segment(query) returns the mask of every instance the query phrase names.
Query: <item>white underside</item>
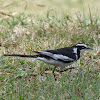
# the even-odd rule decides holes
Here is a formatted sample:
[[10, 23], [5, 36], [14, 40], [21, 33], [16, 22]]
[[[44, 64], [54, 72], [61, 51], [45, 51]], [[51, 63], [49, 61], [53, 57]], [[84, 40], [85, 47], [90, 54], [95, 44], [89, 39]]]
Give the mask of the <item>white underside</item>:
[[62, 67], [71, 65], [73, 62], [71, 63], [67, 63], [67, 64], [63, 62], [54, 60], [52, 59], [48, 59], [40, 57], [35, 58], [39, 60], [40, 60], [52, 65], [57, 66], [61, 66]]

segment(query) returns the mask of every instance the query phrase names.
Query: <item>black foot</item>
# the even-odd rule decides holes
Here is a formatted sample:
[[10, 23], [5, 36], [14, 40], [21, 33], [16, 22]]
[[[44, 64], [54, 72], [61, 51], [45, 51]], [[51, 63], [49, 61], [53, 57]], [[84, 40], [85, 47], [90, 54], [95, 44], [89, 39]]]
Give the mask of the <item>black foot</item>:
[[63, 72], [69, 70], [75, 69], [77, 67], [71, 67], [66, 69], [62, 71], [59, 72]]

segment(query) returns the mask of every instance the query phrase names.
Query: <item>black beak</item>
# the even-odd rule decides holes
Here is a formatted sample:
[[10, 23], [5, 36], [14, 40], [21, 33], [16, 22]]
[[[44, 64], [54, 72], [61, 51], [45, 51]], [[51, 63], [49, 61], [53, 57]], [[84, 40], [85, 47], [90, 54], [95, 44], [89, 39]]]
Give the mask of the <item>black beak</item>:
[[88, 49], [93, 50], [93, 49], [89, 47], [85, 48]]

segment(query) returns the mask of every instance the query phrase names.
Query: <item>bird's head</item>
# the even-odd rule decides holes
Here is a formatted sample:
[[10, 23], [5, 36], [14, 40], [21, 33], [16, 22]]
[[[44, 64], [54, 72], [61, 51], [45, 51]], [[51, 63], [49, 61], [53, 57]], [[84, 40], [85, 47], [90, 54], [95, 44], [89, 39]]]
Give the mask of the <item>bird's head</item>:
[[80, 52], [81, 55], [85, 50], [90, 50], [88, 49], [92, 50], [93, 50], [93, 49], [84, 44], [79, 43], [79, 44], [74, 45], [73, 47], [78, 49], [76, 50]]

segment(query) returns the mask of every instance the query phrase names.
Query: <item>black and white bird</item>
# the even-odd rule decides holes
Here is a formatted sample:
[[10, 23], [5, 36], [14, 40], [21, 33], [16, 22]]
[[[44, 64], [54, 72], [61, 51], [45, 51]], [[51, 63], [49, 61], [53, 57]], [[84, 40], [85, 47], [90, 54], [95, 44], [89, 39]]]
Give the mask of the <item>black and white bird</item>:
[[[15, 54], [9, 55], [10, 54], [6, 54], [3, 56], [17, 57], [21, 57], [32, 58], [43, 61], [46, 63], [56, 66], [53, 68], [53, 73], [55, 72], [55, 68], [58, 66], [60, 66], [61, 69], [60, 70], [61, 72], [66, 71], [62, 69], [66, 66], [68, 66], [72, 64], [79, 59], [82, 53], [86, 50], [91, 49], [92, 51], [92, 48], [89, 48], [87, 45], [83, 44], [79, 44], [81, 43], [77, 44], [71, 47], [67, 47], [54, 50], [37, 51], [32, 51], [38, 54], [36, 55], [21, 55], [17, 54], [19, 55]], [[71, 69], [73, 68], [68, 68]]]

